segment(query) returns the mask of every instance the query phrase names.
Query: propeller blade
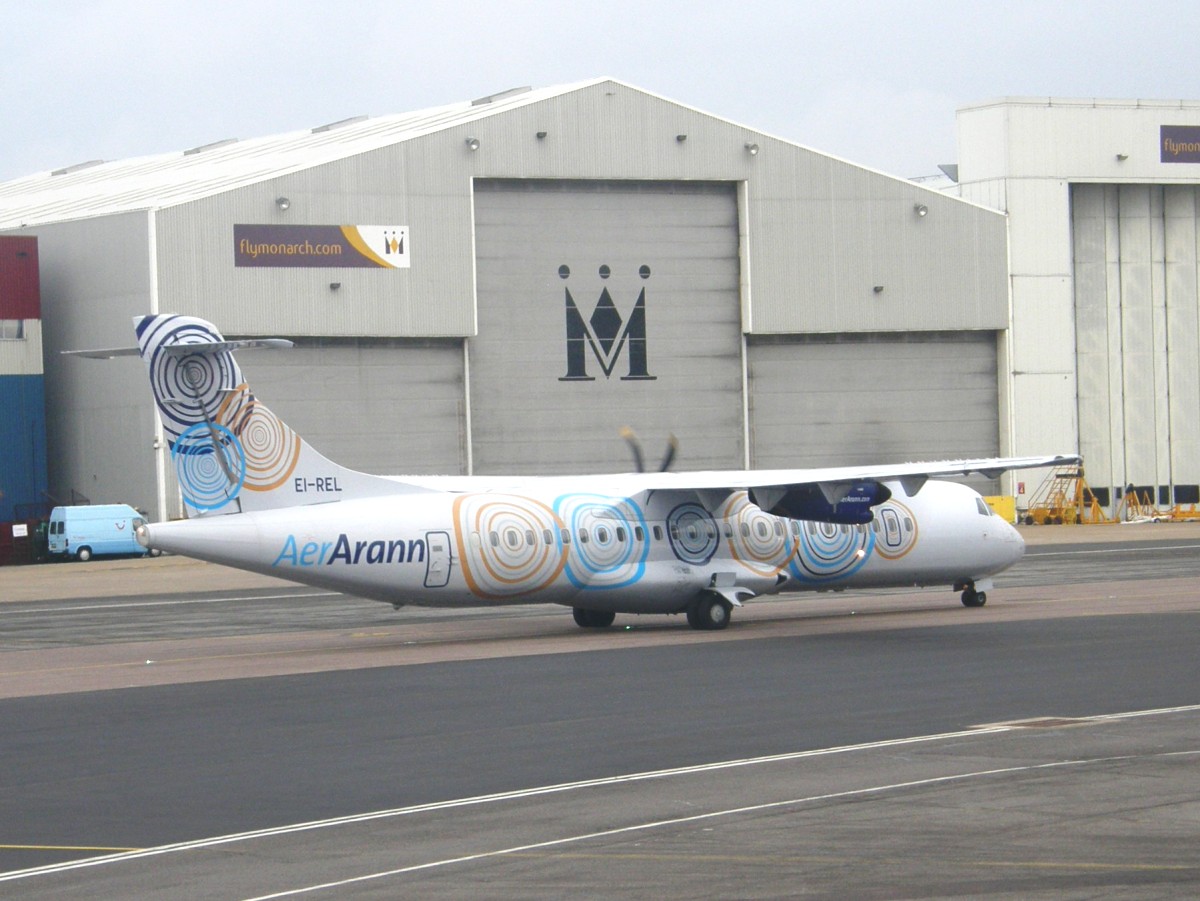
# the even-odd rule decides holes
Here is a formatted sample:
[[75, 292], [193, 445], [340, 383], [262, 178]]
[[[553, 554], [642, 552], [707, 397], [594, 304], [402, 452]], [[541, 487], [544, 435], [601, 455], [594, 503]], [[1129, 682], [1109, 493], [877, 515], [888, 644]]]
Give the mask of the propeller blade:
[[629, 447], [634, 458], [636, 472], [641, 473], [645, 473], [644, 459], [640, 441], [634, 431], [629, 426], [623, 426], [620, 430], [620, 435], [626, 442]]
[[664, 472], [668, 471], [676, 456], [679, 444], [678, 440], [674, 434], [670, 434], [668, 440], [668, 447], [659, 467], [659, 472]]

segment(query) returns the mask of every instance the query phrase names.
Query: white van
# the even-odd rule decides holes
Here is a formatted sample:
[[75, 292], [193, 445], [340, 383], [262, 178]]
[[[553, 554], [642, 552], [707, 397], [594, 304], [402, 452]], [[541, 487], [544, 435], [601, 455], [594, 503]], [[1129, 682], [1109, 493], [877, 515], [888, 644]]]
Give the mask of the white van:
[[72, 557], [85, 562], [95, 556], [146, 555], [148, 551], [136, 541], [135, 529], [147, 521], [136, 509], [124, 504], [110, 505], [60, 506], [52, 508], [48, 532], [48, 550], [52, 560]]

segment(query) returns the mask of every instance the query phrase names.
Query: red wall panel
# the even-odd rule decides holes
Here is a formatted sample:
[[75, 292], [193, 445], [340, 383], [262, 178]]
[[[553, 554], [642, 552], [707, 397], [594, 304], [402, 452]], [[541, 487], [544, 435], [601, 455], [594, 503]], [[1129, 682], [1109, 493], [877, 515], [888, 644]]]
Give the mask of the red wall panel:
[[40, 319], [40, 300], [37, 237], [11, 236], [0, 236], [0, 319]]

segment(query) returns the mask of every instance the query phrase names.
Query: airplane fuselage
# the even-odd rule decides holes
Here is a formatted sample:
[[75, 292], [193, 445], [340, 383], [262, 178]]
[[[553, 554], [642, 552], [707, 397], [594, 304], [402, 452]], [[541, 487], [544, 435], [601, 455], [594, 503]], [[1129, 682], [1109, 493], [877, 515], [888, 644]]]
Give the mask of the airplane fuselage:
[[951, 583], [988, 577], [1020, 559], [1024, 546], [1018, 532], [989, 510], [975, 491], [955, 483], [931, 481], [909, 498], [898, 483], [886, 483], [893, 497], [875, 508], [872, 523], [855, 525], [805, 521], [770, 515], [750, 501], [746, 491], [735, 491], [713, 503], [673, 491], [618, 491], [620, 476], [583, 480], [529, 480], [510, 490], [466, 491], [429, 490], [411, 494], [345, 500], [147, 526], [149, 546], [388, 603], [451, 607], [547, 602], [585, 610], [636, 613], [679, 613], [702, 592], [716, 592], [729, 599], [781, 592]]

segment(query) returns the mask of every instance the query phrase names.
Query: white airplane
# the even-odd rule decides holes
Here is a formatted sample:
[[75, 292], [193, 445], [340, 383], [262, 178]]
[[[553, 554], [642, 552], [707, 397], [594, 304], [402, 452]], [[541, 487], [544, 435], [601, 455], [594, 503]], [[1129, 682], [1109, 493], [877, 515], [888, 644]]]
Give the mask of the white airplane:
[[289, 345], [278, 339], [226, 342], [212, 324], [189, 316], [159, 315], [134, 318], [139, 346], [167, 437], [189, 519], [141, 526], [137, 538], [147, 548], [175, 553], [402, 606], [459, 607], [547, 602], [571, 607], [581, 627], [609, 627], [617, 614], [684, 614], [694, 629], [722, 629], [734, 608], [755, 596], [788, 592], [950, 584], [968, 607], [983, 606], [994, 576], [1023, 555], [1023, 538], [969, 487], [935, 479], [979, 472], [992, 478], [1007, 470], [1079, 462], [1076, 456], [997, 458], [799, 470], [629, 473], [567, 477], [381, 477], [349, 470], [323, 457], [253, 395], [232, 355], [239, 348]]

